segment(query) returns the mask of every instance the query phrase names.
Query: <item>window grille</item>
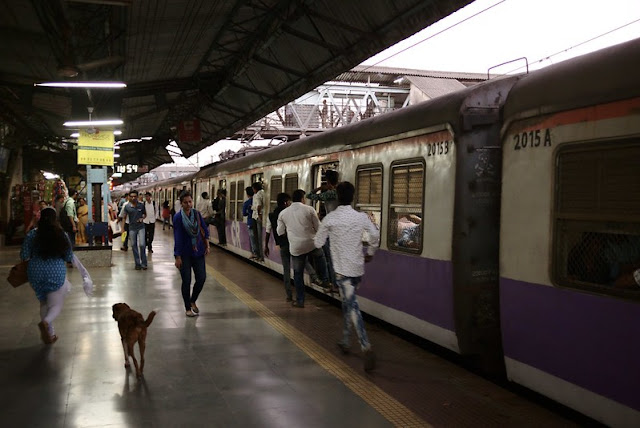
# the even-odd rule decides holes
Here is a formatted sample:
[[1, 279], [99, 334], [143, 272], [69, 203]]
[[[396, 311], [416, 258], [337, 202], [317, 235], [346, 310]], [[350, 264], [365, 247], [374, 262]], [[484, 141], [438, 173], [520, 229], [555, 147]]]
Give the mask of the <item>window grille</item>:
[[284, 192], [292, 196], [294, 191], [298, 189], [298, 174], [287, 174], [285, 177], [285, 188]]
[[244, 181], [242, 180], [237, 182], [237, 186], [236, 207], [236, 218], [239, 222], [243, 220], [242, 209], [243, 204], [245, 195], [246, 195]]
[[270, 189], [270, 212], [274, 211], [277, 205], [277, 195], [282, 192], [282, 176], [274, 176], [271, 178]]
[[232, 182], [230, 185], [230, 191], [227, 197], [229, 200], [229, 219], [233, 220], [234, 218], [235, 220], [236, 212], [236, 191], [237, 185], [236, 187], [236, 182]]
[[391, 178], [390, 201], [388, 225], [388, 248], [395, 250], [413, 253], [421, 253], [422, 247], [423, 225], [422, 227], [423, 211], [424, 183], [424, 161], [407, 161], [394, 162], [391, 167]]
[[640, 145], [637, 141], [575, 146], [562, 150], [557, 155], [556, 170], [553, 269], [554, 280], [557, 284], [599, 292], [640, 298], [640, 289], [633, 277], [633, 272], [640, 267], [640, 169], [637, 162], [640, 157]]
[[382, 196], [383, 172], [382, 166], [362, 166], [357, 168], [356, 177], [356, 195], [355, 206], [357, 210], [367, 213], [367, 214], [377, 228], [381, 229]]

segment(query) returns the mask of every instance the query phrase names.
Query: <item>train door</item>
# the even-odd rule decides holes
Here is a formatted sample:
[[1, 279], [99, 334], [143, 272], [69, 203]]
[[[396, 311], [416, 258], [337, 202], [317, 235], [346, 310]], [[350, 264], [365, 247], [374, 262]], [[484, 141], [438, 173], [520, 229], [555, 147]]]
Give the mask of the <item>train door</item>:
[[[314, 165], [312, 171], [312, 190], [320, 188], [322, 186], [327, 184], [326, 176], [326, 172], [330, 170], [338, 171], [339, 161], [322, 164]], [[311, 202], [318, 215], [321, 220], [326, 214], [326, 210], [323, 203], [319, 201], [315, 200]]]

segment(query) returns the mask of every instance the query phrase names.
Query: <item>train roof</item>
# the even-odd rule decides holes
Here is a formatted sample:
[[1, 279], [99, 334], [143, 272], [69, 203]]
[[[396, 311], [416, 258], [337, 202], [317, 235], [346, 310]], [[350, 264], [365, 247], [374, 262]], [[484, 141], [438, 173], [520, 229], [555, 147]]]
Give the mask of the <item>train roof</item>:
[[160, 187], [169, 186], [174, 184], [178, 184], [183, 182], [192, 180], [197, 173], [191, 173], [185, 174], [180, 176], [167, 179], [161, 181], [157, 181], [144, 185], [140, 186], [136, 188], [137, 191], [151, 189], [156, 187]]
[[624, 94], [624, 98], [640, 97], [640, 88], [637, 73], [640, 69], [640, 38], [556, 64], [526, 75], [513, 87], [504, 108], [504, 116], [507, 120], [559, 111], [612, 101], [621, 98], [620, 94]]
[[321, 155], [335, 152], [345, 148], [384, 140], [389, 137], [401, 135], [418, 135], [427, 129], [442, 125], [450, 126], [457, 133], [461, 126], [461, 112], [466, 108], [489, 108], [502, 105], [511, 87], [518, 77], [510, 76], [505, 78], [490, 81], [392, 112], [294, 141], [240, 158], [209, 165], [196, 174], [196, 178], [205, 177], [215, 173], [224, 174], [267, 165], [284, 160], [292, 160], [315, 155]]

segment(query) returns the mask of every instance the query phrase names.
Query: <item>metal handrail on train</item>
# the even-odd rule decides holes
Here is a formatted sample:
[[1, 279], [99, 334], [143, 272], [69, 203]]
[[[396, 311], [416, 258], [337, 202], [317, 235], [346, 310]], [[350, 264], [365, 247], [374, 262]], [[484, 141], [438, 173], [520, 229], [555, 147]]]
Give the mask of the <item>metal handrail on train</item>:
[[529, 74], [529, 68], [528, 59], [525, 57], [520, 57], [522, 58], [518, 58], [499, 64], [495, 65], [489, 68], [487, 72], [487, 80], [490, 80], [490, 70], [507, 64], [521, 60], [525, 60], [526, 68], [526, 74]]

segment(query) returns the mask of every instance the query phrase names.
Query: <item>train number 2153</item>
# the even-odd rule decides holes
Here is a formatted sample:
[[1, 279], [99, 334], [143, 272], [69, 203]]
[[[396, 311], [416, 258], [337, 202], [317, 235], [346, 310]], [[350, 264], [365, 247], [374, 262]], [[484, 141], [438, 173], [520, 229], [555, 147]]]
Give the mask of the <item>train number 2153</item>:
[[519, 150], [528, 148], [545, 147], [552, 147], [551, 137], [549, 129], [544, 130], [533, 130], [528, 132], [524, 132], [517, 134], [513, 135], [514, 143], [514, 150]]

